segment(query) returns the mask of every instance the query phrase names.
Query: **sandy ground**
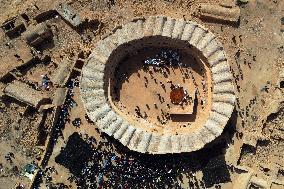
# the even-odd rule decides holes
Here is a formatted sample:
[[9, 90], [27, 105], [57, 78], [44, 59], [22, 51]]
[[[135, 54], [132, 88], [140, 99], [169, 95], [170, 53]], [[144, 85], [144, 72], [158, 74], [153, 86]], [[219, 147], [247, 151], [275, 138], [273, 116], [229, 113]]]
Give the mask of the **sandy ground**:
[[[181, 52], [180, 55], [183, 66], [167, 66], [159, 68], [154, 66], [143, 66], [147, 57], [153, 57], [161, 51], [161, 49], [149, 49], [136, 55], [130, 56], [130, 58], [120, 63], [115, 78], [122, 78], [113, 83], [113, 87], [117, 94], [114, 94], [113, 99], [122, 112], [127, 115], [138, 123], [146, 120], [151, 124], [157, 125], [159, 127], [150, 126], [148, 129], [160, 130], [162, 132], [180, 132], [183, 127], [185, 131], [196, 128], [196, 125], [202, 125], [207, 118], [208, 111], [210, 108], [210, 100], [209, 100], [201, 106], [201, 100], [206, 99], [212, 99], [207, 89], [210, 88], [210, 83], [206, 85], [204, 90], [202, 83], [205, 83], [211, 75], [207, 76], [209, 71], [204, 68], [204, 63], [195, 61], [192, 54], [186, 54], [189, 52]], [[187, 90], [191, 99], [183, 105], [176, 105], [171, 103], [170, 94], [172, 85], [177, 86], [179, 85]], [[169, 117], [173, 114], [177, 114], [181, 114], [181, 117], [175, 116], [175, 119]], [[197, 89], [199, 92], [196, 98], [194, 97]], [[198, 86], [196, 90], [195, 85]]]
[[[247, 4], [240, 5], [241, 12], [239, 25], [234, 25], [203, 20], [198, 17], [198, 7], [201, 2], [217, 3], [220, 1], [208, 1], [204, 0], [192, 1], [116, 1], [108, 3], [84, 0], [74, 1], [67, 1], [84, 20], [94, 21], [82, 31], [75, 30], [59, 17], [54, 17], [46, 21], [51, 27], [54, 34], [53, 43], [37, 55], [39, 59], [36, 63], [23, 68], [18, 66], [34, 57], [33, 53], [23, 38], [8, 39], [1, 29], [0, 36], [0, 73], [7, 73], [11, 67], [17, 68], [12, 71], [12, 77], [1, 78], [0, 88], [16, 79], [22, 81], [39, 90], [43, 90], [48, 96], [53, 97], [56, 86], [52, 86], [48, 91], [41, 88], [42, 75], [51, 76], [65, 57], [75, 60], [84, 53], [83, 57], [91, 51], [97, 41], [118, 26], [122, 25], [137, 17], [153, 15], [163, 15], [190, 20], [194, 20], [208, 28], [220, 39], [228, 56], [234, 77], [237, 90], [237, 101], [235, 111], [221, 138], [218, 139], [204, 151], [183, 155], [193, 161], [195, 166], [200, 164], [201, 168], [192, 170], [187, 167], [193, 166], [189, 160], [185, 161], [179, 157], [173, 156], [186, 166], [176, 165], [174, 178], [181, 188], [197, 188], [198, 186], [189, 187], [192, 180], [188, 173], [194, 174], [199, 184], [204, 176], [202, 171], [217, 156], [224, 157], [226, 164], [234, 167], [241, 166], [250, 168], [257, 177], [269, 181], [284, 182], [283, 157], [284, 146], [283, 119], [283, 90], [279, 86], [279, 73], [284, 67], [284, 53], [283, 48], [284, 34], [281, 30], [281, 19], [284, 14], [284, 2], [279, 0], [269, 1], [250, 0]], [[40, 165], [46, 145], [39, 145], [38, 137], [43, 126], [49, 135], [53, 124], [52, 109], [48, 110], [48, 115], [44, 125], [39, 124], [43, 114], [19, 102], [5, 96], [0, 93], [0, 164], [3, 168], [0, 173], [0, 189], [13, 188], [23, 182], [27, 189], [32, 182], [21, 174], [24, 166], [34, 161]], [[116, 148], [109, 147], [110, 151], [120, 156], [132, 156], [134, 162], [141, 161], [141, 156], [146, 159], [152, 159], [148, 156], [134, 155], [127, 151], [121, 150], [117, 141], [103, 137], [94, 124], [88, 122], [80, 98], [79, 89], [75, 88], [74, 100], [78, 105], [70, 110], [70, 120], [62, 131], [64, 137], [59, 137], [47, 166], [50, 167], [54, 166], [58, 173], [51, 174], [53, 184], [64, 183], [70, 188], [76, 188], [76, 184], [65, 180], [72, 175], [68, 169], [55, 162], [55, 158], [65, 146], [70, 135], [77, 131], [85, 140], [92, 135], [98, 143], [108, 141]], [[1, 0], [0, 5], [0, 24], [10, 18], [25, 13], [29, 16], [28, 28], [32, 28], [37, 22], [34, 17], [43, 12], [54, 9], [58, 1], [11, 1]], [[129, 79], [130, 86], [137, 87], [132, 88], [127, 85], [122, 85], [122, 94], [129, 94], [132, 98], [134, 90], [143, 91], [144, 81], [137, 84], [142, 78], [134, 74]], [[219, 184], [221, 188], [230, 188], [238, 182], [239, 175], [238, 171], [230, 171], [230, 181], [226, 181], [225, 184]], [[75, 118], [81, 118], [82, 123], [79, 128], [73, 127], [72, 122]], [[160, 114], [154, 110], [148, 118], [157, 123], [156, 116]], [[11, 163], [4, 158], [11, 151], [15, 156]], [[128, 106], [130, 114], [134, 116], [135, 103]], [[148, 162], [141, 162], [146, 165], [141, 172], [155, 167], [154, 165], [148, 166]], [[160, 157], [161, 161], [172, 163], [171, 157]], [[273, 183], [270, 188], [283, 188], [283, 186]], [[150, 83], [149, 88], [156, 90], [154, 83]], [[121, 101], [126, 104], [129, 100], [122, 97]], [[40, 188], [45, 188], [46, 176]], [[95, 150], [102, 150], [95, 145]], [[141, 100], [141, 107], [145, 102]], [[146, 73], [139, 72], [141, 76]], [[213, 188], [218, 188], [217, 183]], [[177, 168], [184, 171], [176, 171]], [[160, 78], [163, 83], [164, 78]]]

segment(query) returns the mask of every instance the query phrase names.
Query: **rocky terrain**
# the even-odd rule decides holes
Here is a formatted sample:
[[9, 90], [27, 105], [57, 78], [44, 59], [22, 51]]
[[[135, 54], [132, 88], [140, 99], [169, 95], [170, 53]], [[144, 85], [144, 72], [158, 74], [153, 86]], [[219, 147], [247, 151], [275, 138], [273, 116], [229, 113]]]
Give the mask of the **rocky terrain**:
[[[284, 1], [278, 0], [241, 0], [237, 1], [199, 0], [168, 0], [146, 1], [96, 0], [41, 1], [35, 0], [0, 0], [0, 145], [0, 189], [21, 188], [213, 188], [244, 189], [264, 188], [279, 189], [284, 188], [284, 118]], [[234, 111], [222, 134], [203, 148], [195, 152], [159, 155], [144, 154], [129, 150], [117, 140], [103, 133], [88, 116], [81, 98], [80, 86], [82, 70], [97, 42], [113, 33], [122, 26], [134, 20], [146, 18], [159, 15], [196, 22], [209, 29], [223, 45], [234, 80], [236, 100]], [[129, 94], [135, 89], [124, 88]], [[155, 111], [153, 120], [158, 122]]]

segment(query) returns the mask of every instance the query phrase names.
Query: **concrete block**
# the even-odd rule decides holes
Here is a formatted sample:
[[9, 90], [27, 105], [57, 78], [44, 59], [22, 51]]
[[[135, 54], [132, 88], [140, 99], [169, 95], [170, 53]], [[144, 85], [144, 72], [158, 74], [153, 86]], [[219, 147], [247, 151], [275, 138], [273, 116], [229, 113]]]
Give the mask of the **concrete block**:
[[228, 81], [226, 82], [218, 83], [213, 86], [213, 93], [229, 93], [234, 94], [235, 90], [234, 89], [234, 84], [233, 86], [232, 82]]
[[37, 108], [41, 105], [48, 103], [49, 99], [44, 96], [40, 91], [35, 90], [28, 85], [19, 81], [14, 81], [14, 82], [7, 85], [4, 90], [4, 94], [13, 98], [30, 106]]
[[194, 31], [197, 26], [197, 25], [189, 23], [188, 22], [185, 26], [184, 31], [183, 29], [183, 33], [181, 37], [181, 40], [188, 41], [190, 40]]
[[202, 39], [206, 31], [202, 28], [197, 26], [194, 31], [191, 38], [190, 38], [189, 42], [192, 46], [196, 46], [199, 41], [200, 39], [201, 41], [201, 37]]
[[123, 134], [120, 140], [120, 141], [124, 146], [128, 146], [130, 141], [133, 136], [133, 135], [136, 130], [136, 128], [132, 127], [134, 126], [129, 125], [125, 132]]
[[108, 127], [103, 131], [110, 136], [112, 136], [119, 128], [122, 124], [123, 123], [123, 119], [117, 115], [116, 116], [116, 120], [109, 125], [109, 127]]
[[180, 19], [178, 20], [176, 20], [172, 34], [172, 35], [171, 37], [175, 39], [181, 39], [181, 37], [183, 33], [184, 27], [185, 29], [186, 22], [184, 20]]
[[213, 102], [212, 105], [212, 110], [217, 112], [221, 114], [226, 116], [226, 117], [230, 118], [234, 107], [230, 104], [222, 102]]
[[166, 21], [166, 17], [161, 16], [157, 16], [155, 22], [155, 24], [153, 30], [153, 35], [162, 35], [164, 25]]
[[174, 27], [175, 23], [175, 19], [171, 18], [168, 18], [165, 23], [163, 29], [162, 36], [171, 37], [172, 35], [172, 34]]
[[158, 151], [164, 153], [171, 153], [172, 151], [171, 136], [169, 135], [162, 135], [160, 141], [159, 148], [158, 146]]
[[223, 102], [228, 103], [232, 105], [234, 105], [234, 104], [236, 100], [236, 98], [234, 94], [230, 93], [214, 93], [213, 96], [213, 102]]
[[156, 26], [154, 26], [156, 22], [156, 17], [152, 16], [151, 16], [147, 19], [146, 20], [144, 24], [144, 36], [151, 36], [153, 33], [154, 27]]
[[204, 3], [203, 2], [200, 6], [200, 13], [202, 18], [209, 18], [215, 20], [225, 21], [234, 22], [238, 22], [240, 15], [240, 8], [237, 6], [232, 7], [230, 8], [214, 4]]
[[207, 31], [206, 33], [199, 41], [196, 45], [196, 48], [200, 50], [201, 52], [215, 37], [215, 35], [211, 32]]
[[124, 120], [120, 127], [117, 129], [113, 135], [115, 139], [120, 140], [123, 135], [126, 131], [130, 125], [127, 121]]
[[152, 134], [153, 133], [146, 132], [144, 131], [142, 136], [141, 139], [140, 144], [139, 142], [137, 149], [139, 150], [137, 151], [143, 152], [143, 153], [148, 151], [148, 148], [151, 140]]
[[212, 67], [218, 64], [219, 63], [224, 62], [222, 61], [226, 61], [226, 57], [223, 50], [217, 50], [219, 51], [214, 51], [216, 52], [212, 54], [208, 59], [208, 61], [211, 67]]
[[231, 82], [233, 79], [233, 77], [231, 73], [229, 72], [226, 72], [222, 73], [214, 74], [212, 75], [213, 81], [214, 85], [215, 84], [223, 82]]
[[56, 8], [57, 12], [61, 15], [61, 17], [73, 26], [76, 27], [80, 25], [82, 23], [80, 17], [75, 11], [75, 10], [65, 3], [60, 3]]
[[222, 49], [222, 48], [216, 38], [212, 40], [211, 40], [209, 44], [202, 50], [203, 54], [205, 57], [205, 58], [209, 58], [213, 53], [221, 49]]
[[211, 70], [213, 74], [215, 74], [225, 72], [230, 72], [230, 66], [228, 62], [227, 61], [224, 61], [220, 62], [220, 63], [213, 66]]

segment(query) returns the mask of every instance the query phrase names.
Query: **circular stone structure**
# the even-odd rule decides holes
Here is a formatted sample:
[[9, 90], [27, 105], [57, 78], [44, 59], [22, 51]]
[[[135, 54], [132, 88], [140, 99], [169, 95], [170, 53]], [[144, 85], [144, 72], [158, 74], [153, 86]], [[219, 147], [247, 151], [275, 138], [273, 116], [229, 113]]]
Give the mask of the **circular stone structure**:
[[82, 78], [80, 87], [82, 100], [89, 118], [104, 132], [118, 140], [125, 146], [132, 150], [144, 153], [159, 154], [188, 152], [195, 151], [200, 149], [220, 135], [228, 121], [234, 108], [235, 98], [235, 93], [232, 74], [223, 47], [212, 32], [195, 22], [182, 20], [161, 16], [152, 16], [146, 19], [137, 19], [117, 29], [110, 35], [97, 43], [82, 71]]

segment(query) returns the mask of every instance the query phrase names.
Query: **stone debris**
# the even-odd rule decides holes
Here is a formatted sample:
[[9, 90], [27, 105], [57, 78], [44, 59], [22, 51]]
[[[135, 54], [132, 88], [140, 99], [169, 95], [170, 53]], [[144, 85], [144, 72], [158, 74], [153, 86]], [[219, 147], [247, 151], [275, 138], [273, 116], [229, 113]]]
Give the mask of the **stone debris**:
[[52, 39], [53, 35], [51, 29], [45, 23], [41, 23], [32, 27], [28, 27], [33, 29], [28, 29], [23, 35], [29, 45], [33, 46], [37, 46], [41, 44], [43, 42], [48, 39]]
[[238, 178], [237, 178], [233, 187], [233, 189], [247, 189], [249, 185], [251, 177], [252, 177], [252, 172], [247, 172], [249, 173], [244, 173], [240, 174]]
[[253, 147], [256, 148], [258, 139], [258, 136], [255, 136], [255, 134], [246, 134], [245, 136], [244, 134], [243, 143], [245, 144]]
[[66, 83], [70, 75], [73, 68], [74, 63], [70, 60], [66, 58], [64, 58], [58, 65], [58, 66], [54, 73], [51, 77], [51, 81], [54, 85], [62, 87], [65, 86]]
[[0, 83], [0, 96], [1, 98], [4, 94], [4, 90], [6, 86], [4, 85], [6, 84]]
[[[1, 17], [5, 22], [0, 25], [1, 50], [0, 61], [0, 116], [0, 135], [2, 151], [11, 144], [13, 148], [35, 160], [39, 170], [31, 171], [32, 187], [22, 178], [21, 169], [18, 152], [2, 153], [3, 157], [0, 163], [0, 182], [4, 188], [108, 188], [221, 188], [246, 189], [264, 188], [277, 189], [284, 188], [284, 177], [282, 147], [283, 139], [283, 101], [284, 73], [283, 69], [278, 77], [277, 68], [282, 65], [283, 45], [276, 41], [284, 31], [284, 17], [280, 14], [281, 0], [275, 0], [267, 2], [256, 1], [238, 0], [223, 0], [216, 4], [207, 0], [198, 8], [199, 2], [166, 0], [171, 3], [148, 1], [133, 1], [96, 0], [88, 1], [48, 2], [35, 0], [21, 7], [22, 1], [16, 1], [10, 4]], [[190, 102], [198, 101], [198, 109], [208, 113], [197, 127], [191, 121], [174, 125], [171, 113], [179, 114], [180, 108], [174, 109], [174, 101], [168, 102], [162, 91], [169, 93], [169, 85], [183, 87], [182, 80], [176, 84], [169, 80], [161, 82], [159, 73], [170, 76], [164, 68], [168, 65], [182, 67], [183, 57], [180, 53], [188, 48], [200, 62], [204, 63], [206, 72], [201, 71], [200, 77], [192, 79], [196, 90], [185, 90], [181, 99], [190, 98]], [[139, 53], [139, 49], [151, 46], [150, 55], [140, 60], [143, 69], [151, 67], [151, 71], [145, 75], [141, 74], [143, 91], [133, 94], [140, 98], [146, 97], [146, 89], [151, 90], [153, 84], [159, 91], [153, 90], [155, 101], [141, 105], [134, 101], [133, 110], [140, 119], [132, 118], [130, 99], [128, 104], [112, 99], [107, 81], [109, 74], [115, 74], [107, 62], [111, 59], [131, 58], [131, 52]], [[113, 25], [129, 21], [133, 15], [149, 15], [149, 10], [152, 15], [162, 12], [184, 18], [178, 19], [162, 16], [151, 16], [147, 18], [136, 18], [124, 25], [113, 30]], [[203, 21], [224, 23], [209, 25], [211, 31], [199, 24], [200, 20], [195, 18], [199, 14], [191, 14], [198, 9]], [[157, 128], [150, 118], [152, 110], [161, 111]], [[44, 143], [22, 147], [19, 143], [27, 141], [31, 144], [34, 139]], [[132, 72], [121, 76], [123, 81], [131, 83]], [[180, 74], [188, 78], [201, 68], [192, 66], [193, 72]], [[170, 39], [172, 43], [164, 45], [164, 39], [156, 46], [155, 40], [160, 38]], [[78, 168], [76, 173], [58, 168], [58, 163], [71, 170]], [[274, 34], [269, 40], [257, 41], [257, 37], [262, 39], [268, 34]], [[77, 142], [70, 137], [74, 131], [78, 132]], [[80, 91], [72, 89], [79, 86], [79, 81], [72, 80], [73, 76], [80, 79]], [[177, 49], [179, 41], [186, 44], [186, 48]], [[271, 12], [275, 13], [275, 20], [267, 16]], [[245, 165], [253, 169], [242, 168], [233, 165]], [[268, 50], [269, 56], [263, 55], [262, 49]], [[163, 112], [163, 105], [173, 111]], [[271, 29], [269, 21], [278, 27]], [[159, 49], [163, 51], [154, 54], [152, 50]], [[217, 36], [225, 43], [224, 49]], [[62, 57], [72, 57], [76, 62], [70, 60]], [[223, 24], [234, 24], [234, 27], [228, 27]], [[209, 81], [203, 75], [209, 73]], [[204, 91], [209, 92], [210, 99], [206, 96]], [[176, 105], [184, 105], [178, 99]], [[222, 162], [223, 155], [229, 158]], [[151, 154], [173, 154], [155, 156]], [[8, 1], [2, 1], [3, 8]], [[225, 173], [229, 170], [231, 178]], [[101, 29], [97, 22], [104, 25]], [[45, 146], [46, 136], [49, 143]], [[243, 16], [240, 20], [240, 8]], [[112, 30], [113, 34], [105, 34]], [[53, 98], [45, 98], [45, 94]], [[235, 96], [235, 86], [238, 92]], [[149, 42], [146, 37], [153, 39]], [[184, 79], [184, 83], [191, 83]], [[128, 112], [119, 112], [124, 109]], [[270, 40], [274, 46], [269, 45]], [[175, 130], [175, 126], [181, 127]]]
[[7, 86], [4, 90], [5, 95], [7, 95], [28, 105], [37, 108], [39, 108], [39, 106], [45, 103], [46, 103], [47, 99], [40, 91], [37, 91], [33, 89], [28, 85], [19, 81], [15, 81], [12, 83], [7, 85]]
[[74, 9], [69, 6], [69, 5], [65, 3], [63, 3], [59, 4], [56, 8], [57, 11], [62, 17], [64, 19], [73, 26], [76, 27], [77, 27], [82, 23], [80, 17], [75, 11]]
[[1, 27], [5, 34], [11, 39], [15, 38], [19, 36], [26, 30], [26, 25], [22, 18], [19, 16], [17, 16], [10, 19], [3, 23]]
[[109, 0], [92, 0], [93, 9], [94, 11], [103, 10], [108, 10], [110, 7], [111, 6], [115, 3], [114, 2]]
[[235, 0], [224, 0], [220, 2], [220, 5], [227, 8], [232, 8], [237, 5], [236, 4]]
[[11, 50], [6, 56], [0, 57], [1, 67], [0, 74], [0, 78], [10, 75], [11, 72], [19, 67], [27, 65], [30, 63], [36, 62], [38, 59], [33, 53], [27, 44], [23, 41], [15, 43], [15, 46], [18, 46], [16, 47], [22, 50], [20, 51], [15, 52], [14, 50]]
[[250, 183], [251, 187], [257, 187], [265, 189], [269, 189], [271, 184], [270, 182], [270, 184], [265, 180], [256, 176], [252, 176], [250, 180]]
[[238, 22], [240, 17], [240, 8], [237, 6], [231, 7], [229, 6], [208, 4], [206, 3], [202, 3], [200, 6], [200, 10], [201, 18], [209, 19], [213, 19], [221, 21]]
[[280, 72], [279, 77], [279, 87], [283, 89], [284, 87], [284, 70], [283, 68]]
[[55, 106], [60, 106], [64, 104], [66, 97], [68, 89], [66, 88], [57, 88], [54, 95], [52, 104]]
[[240, 3], [248, 3], [250, 1], [248, 0], [236, 0]]

